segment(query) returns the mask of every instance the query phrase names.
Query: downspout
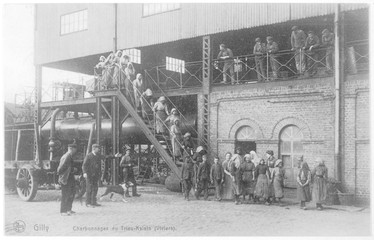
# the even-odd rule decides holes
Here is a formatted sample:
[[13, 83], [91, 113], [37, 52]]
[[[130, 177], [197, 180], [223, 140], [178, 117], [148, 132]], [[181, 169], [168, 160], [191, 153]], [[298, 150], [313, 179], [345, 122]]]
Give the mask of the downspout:
[[334, 175], [337, 181], [341, 181], [341, 175], [340, 140], [341, 136], [340, 135], [340, 116], [341, 94], [340, 90], [341, 78], [340, 50], [342, 46], [340, 44], [340, 4], [336, 4], [335, 7], [334, 28], [335, 40], [335, 98], [335, 126], [334, 133], [335, 131], [334, 156]]
[[93, 134], [95, 130], [95, 126], [96, 124], [94, 121], [91, 126], [90, 133], [89, 137], [88, 142], [86, 153], [86, 155], [90, 153], [91, 146], [92, 144]]
[[49, 148], [50, 155], [49, 160], [52, 160], [53, 158], [53, 153], [55, 145], [55, 134], [56, 130], [55, 127], [57, 114], [62, 110], [61, 108], [56, 108], [52, 114], [51, 119], [51, 125], [50, 136], [49, 140], [50, 140], [48, 144]]
[[118, 12], [118, 5], [116, 2], [114, 5], [114, 33], [113, 44], [114, 52], [118, 51], [117, 50], [117, 36], [118, 38], [117, 33], [117, 28], [118, 28], [117, 26], [118, 22], [117, 24]]

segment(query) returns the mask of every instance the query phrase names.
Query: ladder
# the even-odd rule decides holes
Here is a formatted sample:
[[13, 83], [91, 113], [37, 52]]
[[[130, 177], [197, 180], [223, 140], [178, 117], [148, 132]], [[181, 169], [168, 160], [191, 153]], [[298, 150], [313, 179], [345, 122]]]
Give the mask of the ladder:
[[181, 180], [181, 171], [174, 162], [173, 158], [170, 155], [163, 145], [159, 141], [156, 137], [153, 132], [149, 127], [138, 114], [136, 110], [123, 94], [120, 90], [106, 90], [104, 91], [100, 91], [95, 93], [95, 97], [111, 97], [116, 96], [119, 101], [126, 109], [130, 115], [136, 122], [139, 126], [147, 138], [153, 145], [162, 158], [163, 158], [170, 168], [176, 175]]

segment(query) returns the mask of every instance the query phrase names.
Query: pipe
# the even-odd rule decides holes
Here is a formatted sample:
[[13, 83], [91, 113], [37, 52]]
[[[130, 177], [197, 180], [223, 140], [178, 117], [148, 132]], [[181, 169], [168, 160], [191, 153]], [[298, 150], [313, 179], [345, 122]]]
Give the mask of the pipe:
[[92, 143], [93, 135], [94, 135], [95, 127], [96, 123], [94, 121], [91, 126], [90, 134], [89, 137], [87, 147], [86, 155], [89, 154]]
[[55, 141], [56, 127], [56, 119], [57, 115], [61, 110], [61, 108], [56, 108], [52, 114], [51, 119], [50, 137], [49, 140], [50, 140], [48, 146], [49, 144], [49, 150], [48, 150], [50, 153], [50, 160], [54, 159], [53, 158], [53, 152], [55, 144], [54, 139]]
[[340, 170], [341, 172], [340, 153], [340, 104], [340, 100], [341, 96], [340, 89], [341, 78], [340, 71], [341, 68], [340, 63], [340, 47], [341, 49], [340, 42], [340, 4], [336, 4], [335, 9], [334, 27], [335, 37], [335, 126], [334, 133], [335, 131], [334, 154], [334, 169], [335, 167], [334, 175], [337, 180], [341, 182], [341, 177]]

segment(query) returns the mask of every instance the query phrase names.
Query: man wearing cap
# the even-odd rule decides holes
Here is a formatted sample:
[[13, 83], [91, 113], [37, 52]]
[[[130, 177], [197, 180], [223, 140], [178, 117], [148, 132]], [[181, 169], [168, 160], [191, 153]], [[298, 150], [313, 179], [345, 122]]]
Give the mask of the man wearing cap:
[[220, 44], [220, 51], [217, 58], [218, 59], [224, 60], [223, 73], [223, 81], [220, 83], [227, 84], [227, 72], [229, 69], [230, 74], [229, 76], [231, 80], [231, 84], [234, 84], [234, 66], [233, 53], [231, 49], [227, 48], [225, 44]]
[[60, 176], [58, 181], [61, 185], [61, 201], [60, 212], [62, 216], [67, 216], [71, 215], [75, 213], [72, 209], [72, 204], [74, 199], [75, 193], [75, 183], [73, 163], [73, 157], [77, 150], [77, 144], [68, 144], [68, 151], [61, 157], [59, 165], [57, 169], [57, 174]]
[[298, 26], [293, 26], [292, 29], [291, 37], [291, 41], [292, 51], [295, 51], [295, 60], [296, 68], [299, 74], [303, 74], [305, 70], [305, 62], [303, 48], [305, 45], [306, 35], [303, 30], [299, 29]]
[[306, 55], [307, 61], [307, 71], [311, 77], [312, 76], [315, 75], [317, 71], [318, 53], [316, 50], [316, 48], [318, 48], [320, 44], [320, 41], [317, 35], [315, 35], [314, 31], [309, 31], [308, 34], [308, 36], [306, 40], [304, 48], [306, 52], [307, 56]]
[[199, 199], [200, 195], [203, 191], [204, 193], [204, 200], [208, 200], [208, 187], [210, 180], [209, 181], [210, 173], [210, 165], [207, 161], [207, 155], [203, 155], [202, 158], [202, 163], [199, 164], [197, 174], [197, 191], [195, 192], [195, 196], [198, 201]]
[[256, 71], [257, 73], [258, 82], [262, 82], [266, 77], [263, 64], [264, 58], [264, 56], [263, 56], [266, 51], [266, 49], [265, 44], [261, 43], [261, 39], [260, 38], [256, 38], [255, 41], [256, 42], [254, 46], [253, 53], [255, 56]]
[[273, 41], [273, 37], [271, 36], [266, 37], [267, 41], [266, 50], [269, 55], [270, 66], [272, 71], [273, 77], [273, 79], [277, 79], [278, 78], [279, 64], [277, 60], [277, 58], [275, 54], [279, 51], [279, 48], [277, 43]]
[[100, 153], [100, 145], [98, 144], [93, 144], [92, 147], [92, 152], [91, 152], [85, 156], [82, 166], [82, 169], [83, 175], [86, 180], [86, 207], [101, 206], [97, 202], [96, 196], [98, 191], [98, 182], [101, 176], [101, 161], [102, 157]]
[[321, 47], [327, 48], [326, 49], [326, 64], [327, 72], [330, 73], [331, 73], [334, 67], [334, 51], [335, 37], [334, 33], [330, 32], [328, 29], [324, 29], [322, 32], [322, 42]]
[[[132, 196], [135, 197], [139, 197], [140, 195], [141, 194], [137, 194], [137, 184], [136, 182], [134, 173], [133, 168], [135, 164], [135, 162], [131, 155], [130, 154], [131, 152], [129, 148], [128, 150], [127, 148], [126, 153], [122, 158], [120, 162], [120, 167], [123, 167], [123, 171], [124, 181], [126, 183], [132, 183]], [[130, 197], [128, 189], [127, 189], [125, 193], [126, 198], [127, 197]]]

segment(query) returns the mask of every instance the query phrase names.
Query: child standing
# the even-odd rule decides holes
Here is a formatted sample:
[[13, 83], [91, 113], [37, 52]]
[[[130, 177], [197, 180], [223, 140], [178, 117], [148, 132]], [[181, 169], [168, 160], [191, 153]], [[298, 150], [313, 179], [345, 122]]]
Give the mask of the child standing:
[[214, 184], [215, 188], [215, 200], [217, 201], [221, 201], [222, 199], [221, 194], [222, 196], [222, 185], [224, 181], [224, 171], [222, 166], [219, 162], [218, 156], [214, 158], [214, 163], [211, 168], [210, 171], [210, 179], [212, 184]]
[[310, 188], [311, 176], [311, 172], [307, 163], [302, 160], [304, 159], [300, 158], [299, 161], [299, 168], [300, 168], [299, 172], [297, 176], [297, 197], [300, 202], [301, 202], [300, 207], [301, 209], [305, 210], [307, 209], [305, 203], [310, 201], [311, 199]]

